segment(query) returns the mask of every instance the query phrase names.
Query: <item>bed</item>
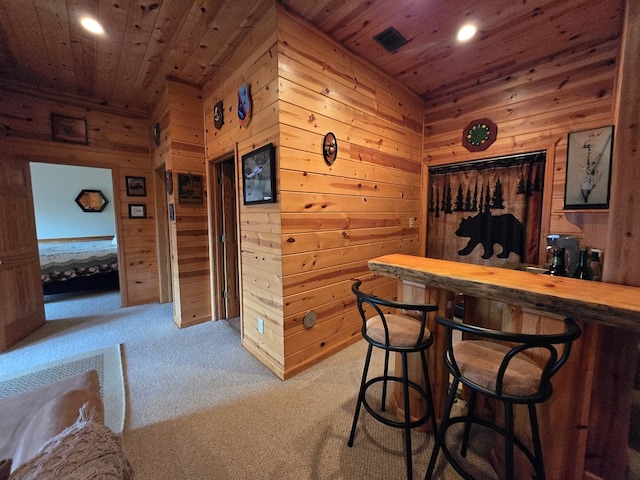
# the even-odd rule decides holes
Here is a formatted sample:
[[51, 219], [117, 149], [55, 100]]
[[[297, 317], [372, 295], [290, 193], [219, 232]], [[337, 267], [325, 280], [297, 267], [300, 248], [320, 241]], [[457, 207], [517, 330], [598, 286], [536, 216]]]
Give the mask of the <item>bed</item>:
[[50, 240], [39, 240], [38, 242], [43, 290], [45, 295], [100, 288], [118, 288], [118, 267], [117, 246], [114, 237], [87, 237], [81, 238]]

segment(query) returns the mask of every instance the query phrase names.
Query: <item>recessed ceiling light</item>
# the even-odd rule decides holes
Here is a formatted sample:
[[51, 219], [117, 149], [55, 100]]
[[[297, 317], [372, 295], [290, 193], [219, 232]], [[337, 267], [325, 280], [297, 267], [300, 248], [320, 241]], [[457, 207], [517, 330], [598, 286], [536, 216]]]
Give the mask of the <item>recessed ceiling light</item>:
[[458, 31], [457, 37], [459, 41], [467, 41], [472, 38], [475, 34], [477, 30], [475, 26], [471, 24], [468, 24], [464, 26]]
[[104, 30], [100, 23], [94, 19], [89, 17], [83, 17], [81, 20], [81, 25], [87, 30], [93, 33], [98, 34], [103, 34]]

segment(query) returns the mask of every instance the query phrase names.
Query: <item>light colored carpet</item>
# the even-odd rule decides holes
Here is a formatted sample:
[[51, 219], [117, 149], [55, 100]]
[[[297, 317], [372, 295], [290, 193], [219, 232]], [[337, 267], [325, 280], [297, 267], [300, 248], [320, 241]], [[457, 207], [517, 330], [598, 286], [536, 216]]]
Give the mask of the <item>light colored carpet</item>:
[[[404, 477], [404, 460], [401, 432], [381, 425], [363, 412], [353, 449], [346, 446], [366, 348], [364, 342], [359, 342], [286, 382], [281, 381], [240, 346], [240, 334], [226, 322], [210, 322], [179, 330], [172, 321], [172, 304], [119, 308], [119, 295], [112, 293], [77, 295], [72, 303], [63, 299], [67, 297], [48, 298], [45, 305], [48, 323], [0, 357], [0, 371], [10, 373], [27, 367], [118, 343], [122, 344], [127, 407], [123, 440], [124, 447], [139, 480], [176, 479], [198, 480], [233, 479], [395, 479]], [[431, 436], [416, 433], [414, 437], [415, 478], [423, 477], [431, 448]], [[442, 474], [436, 478], [458, 478]], [[373, 360], [380, 366], [382, 358]]]
[[118, 345], [82, 353], [70, 357], [36, 365], [19, 372], [0, 376], [0, 399], [16, 394], [72, 376], [79, 373], [91, 370], [97, 370], [100, 383], [100, 393], [104, 402], [104, 411], [105, 423], [114, 433], [121, 435], [124, 426], [125, 412], [125, 397], [120, 345]]
[[[8, 352], [0, 355], [0, 371], [10, 373], [32, 365], [119, 343], [122, 345], [127, 407], [123, 440], [125, 450], [135, 470], [137, 480], [178, 479], [192, 480], [263, 479], [332, 479], [400, 479], [405, 477], [402, 432], [377, 423], [363, 410], [353, 448], [348, 448], [347, 442], [366, 350], [365, 342], [357, 343], [286, 382], [280, 380], [240, 346], [240, 334], [226, 322], [210, 322], [180, 330], [172, 322], [172, 304], [119, 308], [119, 296], [117, 292], [76, 296], [73, 302], [63, 301], [63, 297], [46, 301], [48, 323]], [[480, 447], [469, 453], [477, 479], [497, 478], [486, 462], [491, 441], [478, 432], [474, 444]], [[414, 478], [423, 478], [431, 450], [433, 436], [413, 432]], [[459, 479], [440, 455], [435, 479]], [[376, 356], [371, 369], [382, 366], [382, 357]]]

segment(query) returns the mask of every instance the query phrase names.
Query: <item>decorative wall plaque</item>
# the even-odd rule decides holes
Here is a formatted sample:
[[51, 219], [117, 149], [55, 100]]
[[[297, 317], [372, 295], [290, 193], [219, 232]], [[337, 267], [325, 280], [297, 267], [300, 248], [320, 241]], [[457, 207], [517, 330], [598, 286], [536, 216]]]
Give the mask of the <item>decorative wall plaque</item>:
[[240, 125], [246, 127], [249, 123], [251, 119], [252, 109], [252, 105], [250, 93], [250, 87], [248, 83], [244, 83], [238, 91], [238, 116]]
[[481, 119], [475, 120], [468, 124], [464, 130], [462, 136], [462, 145], [468, 150], [472, 152], [483, 151], [493, 144], [497, 137], [497, 125], [487, 118], [483, 118]]
[[161, 138], [161, 133], [160, 124], [156, 123], [153, 128], [153, 136], [154, 144], [159, 147]]
[[331, 132], [330, 132], [325, 135], [323, 142], [323, 156], [326, 163], [330, 166], [335, 162], [337, 155], [338, 148], [336, 136]]
[[218, 130], [222, 129], [221, 128], [223, 124], [224, 126], [224, 120], [223, 101], [221, 100], [214, 105], [214, 127]]

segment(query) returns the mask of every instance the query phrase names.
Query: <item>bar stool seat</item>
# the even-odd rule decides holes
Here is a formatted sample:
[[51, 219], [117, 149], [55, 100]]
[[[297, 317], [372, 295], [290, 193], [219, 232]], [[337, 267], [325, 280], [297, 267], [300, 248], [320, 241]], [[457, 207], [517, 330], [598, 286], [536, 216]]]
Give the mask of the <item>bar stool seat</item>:
[[[460, 455], [466, 457], [471, 427], [475, 423], [504, 436], [504, 456], [505, 470], [500, 478], [515, 479], [514, 462], [514, 447], [518, 448], [534, 466], [535, 478], [541, 480], [545, 478], [544, 465], [537, 421], [536, 405], [549, 399], [552, 394], [551, 378], [568, 359], [572, 344], [581, 334], [579, 327], [570, 319], [564, 319], [565, 329], [564, 333], [539, 335], [520, 333], [509, 333], [461, 323], [437, 316], [436, 321], [445, 327], [446, 335], [445, 363], [452, 376], [448, 399], [426, 475], [427, 480], [432, 478], [438, 454], [441, 449], [450, 464], [464, 479], [474, 479], [449, 450], [445, 441], [446, 432], [452, 425], [460, 423], [464, 425]], [[504, 426], [473, 416], [477, 394], [497, 400], [504, 405]], [[533, 450], [514, 435], [513, 408], [514, 404], [525, 404], [528, 408]], [[467, 415], [450, 417], [460, 382], [470, 391]], [[454, 329], [471, 335], [454, 344], [452, 339]], [[544, 357], [544, 364], [537, 363], [524, 353], [532, 350], [540, 358]]]
[[[460, 373], [463, 377], [487, 390], [496, 392], [499, 375], [499, 368], [504, 357], [512, 349], [501, 344], [479, 340], [469, 340], [454, 345], [453, 350]], [[542, 368], [527, 356], [521, 355], [513, 358], [504, 374], [502, 385], [502, 394], [516, 396], [531, 396], [537, 394], [539, 387], [539, 379], [542, 374]]]
[[[434, 435], [437, 429], [425, 352], [433, 344], [433, 338], [427, 327], [428, 313], [437, 311], [438, 305], [420, 304], [411, 304], [382, 299], [360, 291], [361, 281], [357, 280], [352, 286], [352, 291], [356, 297], [358, 309], [363, 321], [362, 334], [368, 345], [367, 353], [348, 445], [353, 446], [360, 410], [362, 406], [378, 421], [386, 425], [404, 430], [406, 470], [408, 479], [412, 479], [413, 470], [411, 444], [411, 429], [424, 425], [431, 417]], [[387, 382], [398, 382], [402, 384], [404, 403], [404, 414], [402, 419], [396, 420], [380, 413], [386, 411]], [[407, 357], [408, 353], [420, 353], [424, 376], [425, 388], [409, 379]], [[368, 379], [369, 368], [373, 347], [383, 350], [385, 355], [384, 369], [381, 375]], [[410, 389], [418, 394], [423, 400], [426, 408], [419, 418], [411, 417], [409, 395]], [[389, 355], [391, 351], [400, 354], [402, 365], [402, 377], [389, 374]], [[379, 411], [371, 406], [366, 394], [371, 387], [382, 383], [382, 389]]]

